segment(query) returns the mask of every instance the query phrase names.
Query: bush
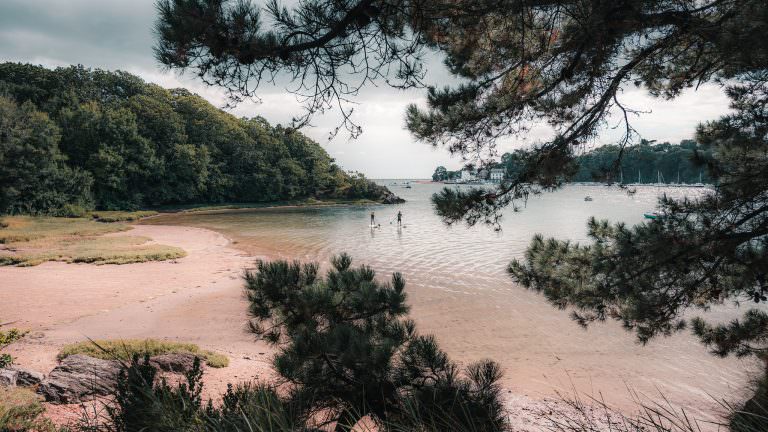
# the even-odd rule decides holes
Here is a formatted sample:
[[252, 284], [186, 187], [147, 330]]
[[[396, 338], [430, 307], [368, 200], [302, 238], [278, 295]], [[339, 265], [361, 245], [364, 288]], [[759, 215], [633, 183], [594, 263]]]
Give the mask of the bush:
[[71, 204], [67, 203], [59, 209], [51, 212], [52, 216], [60, 217], [73, 218], [77, 218], [84, 217], [88, 214], [88, 210], [84, 207], [80, 205], [76, 204]]

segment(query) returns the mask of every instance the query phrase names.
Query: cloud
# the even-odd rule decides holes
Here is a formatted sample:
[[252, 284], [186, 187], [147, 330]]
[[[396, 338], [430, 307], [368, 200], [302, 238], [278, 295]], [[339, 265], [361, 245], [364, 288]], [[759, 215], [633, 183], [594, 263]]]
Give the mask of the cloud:
[[[220, 89], [207, 86], [192, 76], [165, 71], [154, 61], [152, 49], [154, 42], [153, 26], [156, 15], [153, 0], [0, 0], [0, 60], [26, 62], [52, 67], [79, 64], [94, 68], [126, 70], [165, 87], [185, 87], [199, 94], [218, 106], [226, 105], [226, 96]], [[365, 88], [356, 100], [354, 119], [365, 131], [360, 138], [352, 141], [343, 133], [330, 142], [327, 137], [340, 122], [339, 113], [333, 111], [313, 119], [313, 125], [302, 132], [318, 141], [346, 169], [360, 171], [371, 177], [392, 178], [429, 177], [437, 164], [457, 169], [462, 163], [460, 159], [451, 157], [447, 151], [416, 142], [404, 128], [405, 107], [410, 103], [424, 104], [424, 90], [403, 91], [380, 86]], [[699, 121], [715, 119], [727, 111], [727, 100], [720, 89], [712, 84], [695, 91], [689, 91], [673, 101], [653, 99], [641, 90], [627, 89], [620, 97], [628, 106], [650, 112], [633, 119], [633, 124], [644, 138], [675, 142], [691, 137]], [[293, 117], [302, 113], [300, 103], [282, 87], [267, 85], [260, 89], [261, 103], [244, 102], [229, 111], [238, 116], [262, 116], [274, 123], [287, 124]], [[535, 126], [525, 138], [505, 140], [499, 144], [499, 150], [505, 151], [547, 139], [551, 136], [551, 129], [543, 124]], [[428, 58], [430, 84], [443, 85], [453, 82], [436, 54]], [[615, 141], [621, 135], [618, 130], [606, 128], [596, 142], [603, 143]], [[620, 120], [614, 115], [612, 122]]]

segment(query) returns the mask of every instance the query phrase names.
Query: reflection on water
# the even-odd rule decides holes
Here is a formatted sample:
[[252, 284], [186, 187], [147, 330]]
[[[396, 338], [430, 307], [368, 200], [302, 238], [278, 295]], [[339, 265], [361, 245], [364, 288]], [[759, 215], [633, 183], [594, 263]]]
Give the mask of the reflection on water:
[[[675, 196], [704, 194], [704, 189], [642, 187], [632, 196], [616, 188], [597, 186], [569, 186], [557, 192], [532, 197], [521, 212], [506, 211], [500, 233], [487, 227], [445, 226], [433, 212], [429, 197], [443, 185], [412, 183], [413, 189], [391, 188], [408, 201], [403, 205], [280, 209], [162, 216], [151, 223], [200, 226], [218, 230], [236, 241], [236, 246], [252, 254], [325, 262], [334, 254], [347, 251], [357, 263], [370, 265], [383, 276], [395, 271], [405, 274], [413, 313], [423, 331], [435, 333], [444, 347], [456, 358], [464, 362], [489, 357], [501, 362], [507, 371], [506, 384], [514, 390], [533, 395], [552, 394], [554, 389], [575, 386], [582, 391], [599, 391], [626, 406], [627, 385], [653, 396], [661, 387], [674, 401], [706, 410], [716, 405], [709, 395], [730, 395], [743, 384], [751, 364], [738, 360], [713, 358], [687, 334], [656, 340], [643, 348], [615, 323], [594, 326], [587, 331], [578, 328], [564, 312], [552, 308], [539, 296], [514, 285], [504, 271], [511, 258], [521, 257], [534, 233], [577, 241], [586, 241], [586, 221], [590, 216], [635, 224], [643, 221], [643, 213], [652, 209], [660, 192]], [[370, 211], [374, 211], [380, 228], [369, 228]], [[403, 213], [403, 227], [398, 229], [395, 218], [398, 211]], [[584, 201], [588, 194], [594, 201]]]

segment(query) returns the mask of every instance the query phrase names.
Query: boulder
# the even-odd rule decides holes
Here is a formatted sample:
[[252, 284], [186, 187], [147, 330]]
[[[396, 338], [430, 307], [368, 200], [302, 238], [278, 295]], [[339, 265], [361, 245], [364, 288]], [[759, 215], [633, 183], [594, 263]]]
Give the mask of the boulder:
[[31, 387], [39, 384], [43, 381], [44, 377], [42, 373], [18, 367], [11, 367], [10, 369], [17, 372], [17, 376], [16, 385], [19, 386]]
[[384, 204], [398, 204], [403, 203], [406, 201], [393, 193], [389, 191], [388, 191], [383, 194], [381, 201]]
[[193, 366], [195, 355], [188, 353], [171, 353], [167, 354], [163, 354], [151, 357], [150, 360], [150, 364], [160, 371], [179, 373], [185, 373], [191, 370]]
[[16, 386], [18, 378], [18, 371], [11, 369], [4, 368], [0, 370], [0, 387], [12, 387]]
[[121, 368], [121, 364], [115, 361], [98, 359], [84, 355], [73, 355], [66, 358], [43, 380], [38, 389], [38, 393], [42, 394], [47, 401], [58, 404], [78, 403], [99, 396], [106, 396], [112, 394], [116, 387], [117, 377]]

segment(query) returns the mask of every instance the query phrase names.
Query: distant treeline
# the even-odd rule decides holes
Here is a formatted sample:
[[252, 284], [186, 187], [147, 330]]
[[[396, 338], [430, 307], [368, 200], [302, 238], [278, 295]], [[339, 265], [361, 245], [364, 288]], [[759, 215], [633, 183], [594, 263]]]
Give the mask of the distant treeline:
[[351, 175], [343, 171], [318, 144], [300, 133], [272, 126], [263, 118], [237, 118], [216, 108], [202, 98], [184, 89], [166, 89], [150, 84], [131, 74], [72, 67], [50, 70], [39, 66], [5, 63], [0, 65], [0, 213], [63, 213], [91, 209], [124, 210], [168, 205], [234, 202], [265, 202], [306, 198], [380, 199], [388, 191], [357, 174]]
[[665, 183], [712, 183], [712, 179], [708, 175], [706, 167], [695, 161], [709, 159], [709, 149], [702, 148], [694, 140], [683, 140], [677, 145], [667, 142], [656, 144], [644, 140], [638, 145], [625, 147], [621, 156], [620, 169], [616, 169], [615, 164], [619, 157], [620, 147], [613, 145], [609, 145], [596, 148], [576, 158], [578, 170], [572, 180], [576, 182], [607, 181], [617, 182], [623, 179], [623, 183], [655, 183], [660, 179]]
[[[710, 158], [709, 150], [702, 147], [692, 140], [683, 140], [678, 145], [666, 142], [658, 144], [643, 140], [637, 145], [621, 148], [615, 145], [607, 145], [596, 148], [574, 158], [575, 173], [567, 180], [574, 182], [590, 182], [603, 181], [631, 183], [655, 183], [660, 179], [665, 183], [713, 183], [706, 168], [696, 160], [704, 161]], [[479, 178], [486, 178], [491, 168], [504, 168], [507, 177], [512, 177], [521, 167], [523, 152], [518, 151], [503, 154], [500, 162], [478, 171]], [[432, 176], [435, 181], [456, 179], [460, 177], [461, 171], [449, 171], [440, 165]], [[620, 166], [615, 166], [620, 157]]]

